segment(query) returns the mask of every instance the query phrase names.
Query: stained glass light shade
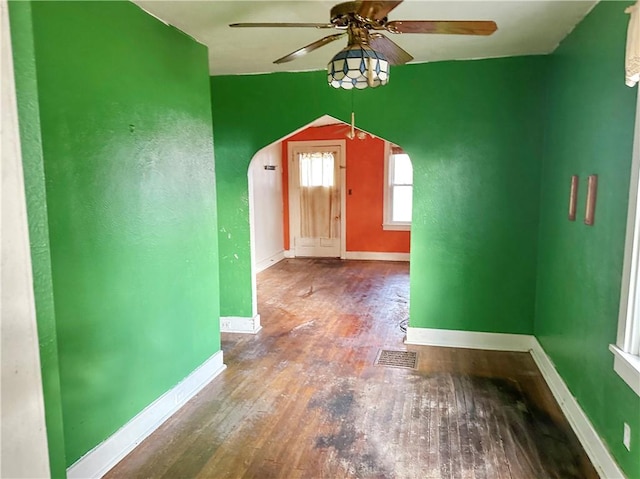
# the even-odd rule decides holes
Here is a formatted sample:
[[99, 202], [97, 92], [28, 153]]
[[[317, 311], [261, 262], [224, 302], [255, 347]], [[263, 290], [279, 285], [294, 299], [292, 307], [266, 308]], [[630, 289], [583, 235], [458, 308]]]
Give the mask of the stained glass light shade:
[[389, 62], [383, 54], [363, 45], [351, 45], [339, 52], [328, 64], [328, 81], [331, 86], [335, 88], [341, 88], [349, 90], [354, 88], [359, 89], [363, 89], [369, 87], [374, 87], [387, 84], [389, 77]]

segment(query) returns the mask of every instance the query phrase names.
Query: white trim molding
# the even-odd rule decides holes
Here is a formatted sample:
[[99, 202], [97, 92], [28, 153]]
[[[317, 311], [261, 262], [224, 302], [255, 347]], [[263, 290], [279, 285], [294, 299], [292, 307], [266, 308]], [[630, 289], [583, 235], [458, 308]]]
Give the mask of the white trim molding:
[[639, 193], [640, 185], [640, 94], [637, 98], [630, 181], [626, 231], [619, 314], [617, 339], [616, 344], [623, 350], [630, 351], [631, 341], [629, 336], [632, 332], [633, 322], [636, 314], [635, 307], [635, 296], [640, 276], [639, 266], [640, 244], [640, 224], [639, 207], [640, 197]]
[[532, 343], [531, 354], [541, 372], [553, 395], [597, 471], [602, 478], [624, 478], [624, 475], [600, 437], [575, 398], [571, 393], [550, 359], [538, 341], [532, 337]]
[[529, 351], [532, 347], [534, 337], [530, 335], [518, 334], [478, 332], [453, 330], [408, 327], [405, 344], [462, 348], [507, 351]]
[[[395, 261], [410, 262], [410, 253], [388, 252], [377, 252], [355, 251], [347, 251], [341, 259], [352, 260], [362, 260], [385, 261]], [[283, 254], [283, 258], [296, 258], [295, 254], [293, 250], [285, 250]]]
[[637, 395], [640, 396], [640, 357], [627, 353], [614, 345], [610, 345], [609, 348], [614, 355], [614, 370]]
[[[0, 108], [1, 205], [1, 294], [0, 305], [1, 319], [0, 334], [1, 366], [1, 404], [2, 442], [0, 446], [1, 470], [2, 477], [50, 477], [49, 452], [46, 430], [45, 410], [35, 302], [23, 165], [19, 125], [21, 121], [27, 122], [32, 115], [38, 115], [37, 96], [34, 105], [30, 104], [28, 117], [20, 119], [18, 113], [10, 28], [25, 28], [22, 21], [10, 26], [7, 0], [0, 0], [0, 75], [1, 91]], [[35, 73], [35, 66], [25, 62], [29, 72]], [[29, 79], [29, 89], [33, 83], [35, 90], [35, 79]], [[34, 142], [34, 138], [29, 135], [25, 141]], [[33, 60], [32, 49], [26, 59]]]
[[350, 260], [364, 260], [387, 261], [403, 261], [408, 262], [410, 259], [410, 253], [379, 252], [369, 252], [347, 251], [345, 254], [345, 259]]
[[220, 331], [227, 333], [244, 333], [255, 334], [259, 332], [262, 328], [260, 321], [260, 314], [257, 314], [253, 317], [220, 317]]
[[99, 478], [103, 476], [136, 447], [226, 368], [223, 362], [223, 351], [218, 351], [197, 368], [188, 376], [174, 387], [150, 404], [111, 436], [86, 454], [67, 469], [67, 478], [74, 479]]
[[640, 186], [640, 95], [638, 95], [636, 106], [636, 113], [629, 194], [627, 224], [620, 299], [620, 304], [616, 345], [610, 345], [609, 349], [614, 355], [614, 370], [631, 388], [640, 397], [640, 196], [639, 192]]
[[261, 272], [276, 264], [285, 258], [285, 251], [281, 251], [261, 261], [256, 264], [256, 274]]
[[411, 223], [383, 223], [382, 228], [383, 226], [383, 230], [388, 231], [411, 231]]

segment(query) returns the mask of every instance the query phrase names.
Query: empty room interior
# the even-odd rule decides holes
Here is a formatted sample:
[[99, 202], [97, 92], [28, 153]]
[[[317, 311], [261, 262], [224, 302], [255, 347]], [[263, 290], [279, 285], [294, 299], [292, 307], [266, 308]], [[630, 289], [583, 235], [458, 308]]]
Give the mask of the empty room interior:
[[640, 7], [629, 1], [224, 1], [210, 0], [60, 1], [0, 0], [2, 65], [2, 412], [0, 476], [8, 478], [619, 478], [640, 479], [640, 202], [640, 121], [636, 84], [640, 78]]

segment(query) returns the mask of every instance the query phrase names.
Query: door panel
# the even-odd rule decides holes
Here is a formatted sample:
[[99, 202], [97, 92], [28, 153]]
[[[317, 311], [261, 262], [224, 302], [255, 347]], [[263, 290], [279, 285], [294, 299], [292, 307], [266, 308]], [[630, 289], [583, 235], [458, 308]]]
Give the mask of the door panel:
[[341, 257], [341, 212], [342, 208], [341, 179], [340, 169], [342, 162], [342, 148], [338, 145], [318, 145], [314, 146], [293, 146], [290, 155], [291, 166], [290, 170], [290, 223], [294, 256], [329, 257]]

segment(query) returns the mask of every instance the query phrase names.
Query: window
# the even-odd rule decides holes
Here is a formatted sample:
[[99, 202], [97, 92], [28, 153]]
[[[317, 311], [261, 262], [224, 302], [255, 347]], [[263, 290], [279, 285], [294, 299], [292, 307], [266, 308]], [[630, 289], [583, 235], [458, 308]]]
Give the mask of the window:
[[386, 156], [385, 179], [385, 201], [383, 229], [388, 230], [410, 230], [412, 214], [413, 172], [412, 164], [409, 156], [398, 147], [392, 145], [388, 151]]
[[611, 345], [610, 349], [614, 355], [614, 369], [631, 388], [640, 396], [640, 194], [640, 96], [639, 94], [635, 125], [633, 154], [628, 212], [627, 227], [621, 294], [618, 333], [616, 345]]
[[332, 152], [321, 152], [300, 153], [299, 157], [300, 165], [300, 186], [305, 187], [313, 187], [317, 186], [332, 187], [334, 182], [334, 156]]

